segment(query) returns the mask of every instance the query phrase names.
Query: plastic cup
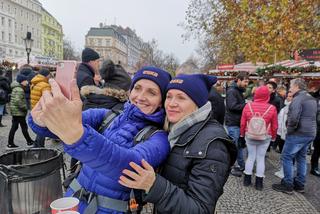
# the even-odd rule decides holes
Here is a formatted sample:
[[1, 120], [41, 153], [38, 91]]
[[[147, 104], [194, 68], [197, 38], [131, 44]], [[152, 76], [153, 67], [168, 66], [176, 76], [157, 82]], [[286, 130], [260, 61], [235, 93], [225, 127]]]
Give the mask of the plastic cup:
[[61, 198], [54, 201], [50, 204], [51, 212], [52, 214], [56, 214], [60, 213], [64, 211], [78, 211], [78, 207], [79, 201], [77, 198], [71, 197], [63, 197], [65, 198]]

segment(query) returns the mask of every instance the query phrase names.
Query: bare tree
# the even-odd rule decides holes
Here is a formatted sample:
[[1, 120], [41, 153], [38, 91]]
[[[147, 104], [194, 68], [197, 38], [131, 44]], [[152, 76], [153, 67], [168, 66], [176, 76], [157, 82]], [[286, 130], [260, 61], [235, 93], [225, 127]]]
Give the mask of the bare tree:
[[64, 39], [63, 44], [63, 59], [66, 60], [80, 60], [80, 56], [79, 55], [75, 50], [71, 41], [67, 39]]

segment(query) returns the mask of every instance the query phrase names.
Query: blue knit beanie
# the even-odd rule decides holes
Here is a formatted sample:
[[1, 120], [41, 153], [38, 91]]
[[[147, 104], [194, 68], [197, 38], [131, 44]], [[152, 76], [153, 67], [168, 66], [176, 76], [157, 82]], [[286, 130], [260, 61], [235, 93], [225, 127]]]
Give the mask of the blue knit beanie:
[[211, 88], [217, 81], [217, 77], [208, 75], [200, 74], [194, 74], [190, 75], [183, 74], [179, 75], [175, 78], [171, 80], [167, 88], [167, 92], [171, 89], [175, 89], [180, 90], [187, 94], [195, 103], [199, 108], [206, 104], [208, 100], [209, 92]]
[[19, 83], [23, 82], [23, 81], [27, 80], [27, 76], [26, 76], [22, 74], [18, 74], [16, 78], [16, 81]]
[[137, 71], [132, 80], [131, 86], [130, 87], [130, 91], [131, 91], [136, 82], [141, 79], [147, 79], [152, 81], [158, 85], [160, 89], [163, 100], [164, 100], [167, 86], [171, 79], [171, 75], [167, 72], [166, 71], [156, 67], [150, 66], [146, 66]]

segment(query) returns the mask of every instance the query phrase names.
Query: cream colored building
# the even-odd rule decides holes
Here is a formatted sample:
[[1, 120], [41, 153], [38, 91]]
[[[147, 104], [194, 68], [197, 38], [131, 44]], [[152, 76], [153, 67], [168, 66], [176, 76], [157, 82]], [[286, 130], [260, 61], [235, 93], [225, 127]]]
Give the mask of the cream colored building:
[[107, 59], [111, 59], [115, 64], [119, 63], [126, 68], [128, 63], [128, 50], [125, 38], [118, 32], [114, 28], [100, 25], [100, 27], [96, 28], [92, 27], [89, 31], [85, 37], [85, 46], [91, 48], [95, 50], [100, 54], [101, 58]]
[[41, 55], [41, 3], [36, 0], [0, 0], [0, 57], [8, 57], [13, 58], [26, 57], [26, 53], [24, 41], [23, 39], [26, 37], [27, 32], [31, 32], [33, 41], [31, 56], [36, 56]]

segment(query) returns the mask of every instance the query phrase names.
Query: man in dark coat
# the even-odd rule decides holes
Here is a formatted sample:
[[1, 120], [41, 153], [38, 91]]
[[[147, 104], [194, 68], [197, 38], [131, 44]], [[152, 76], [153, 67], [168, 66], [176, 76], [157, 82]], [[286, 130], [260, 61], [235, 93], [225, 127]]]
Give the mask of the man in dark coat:
[[232, 169], [231, 174], [240, 177], [245, 167], [245, 164], [243, 154], [243, 148], [240, 147], [238, 142], [240, 135], [240, 124], [242, 113], [242, 111], [245, 106], [246, 102], [243, 94], [249, 82], [249, 75], [245, 72], [240, 72], [237, 76], [235, 81], [231, 85], [228, 89], [226, 95], [226, 109], [225, 122], [230, 137], [232, 137], [233, 141], [238, 147], [238, 151], [237, 162], [238, 166], [236, 166]]
[[[290, 91], [293, 95], [293, 99], [289, 107], [287, 122], [287, 133], [285, 143], [281, 154], [281, 158], [284, 171], [284, 177], [280, 184], [273, 184], [272, 188], [277, 191], [289, 194], [293, 194], [293, 190], [302, 193], [304, 192], [305, 180], [307, 168], [306, 157], [308, 147], [316, 137], [317, 127], [316, 118], [317, 120], [317, 102], [311, 95], [306, 92], [306, 84], [304, 80], [300, 78], [290, 80]], [[296, 160], [297, 170], [296, 177], [293, 171], [293, 160]]]
[[270, 98], [269, 103], [270, 104], [275, 106], [277, 110], [277, 112], [278, 114], [283, 107], [284, 105], [284, 100], [278, 95], [276, 91], [277, 87], [277, 84], [275, 82], [269, 81], [267, 84], [267, 86], [269, 90], [270, 94]]
[[99, 62], [100, 57], [98, 53], [92, 49], [90, 48], [85, 48], [82, 53], [82, 63], [79, 65], [76, 77], [77, 81], [77, 84], [80, 90], [82, 86], [90, 85], [95, 85], [94, 78], [95, 74], [98, 74], [100, 60]]
[[6, 103], [9, 101], [8, 97], [11, 92], [11, 89], [9, 80], [5, 77], [3, 75], [3, 71], [0, 67], [0, 94], [1, 92], [0, 101], [0, 127], [4, 127], [6, 126], [2, 124], [2, 116], [3, 116]]
[[209, 98], [207, 99], [211, 102], [212, 106], [212, 117], [217, 120], [220, 124], [224, 125], [225, 109], [224, 99], [221, 95], [217, 90], [215, 87], [212, 87], [209, 93]]

